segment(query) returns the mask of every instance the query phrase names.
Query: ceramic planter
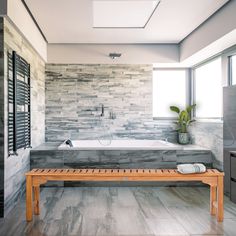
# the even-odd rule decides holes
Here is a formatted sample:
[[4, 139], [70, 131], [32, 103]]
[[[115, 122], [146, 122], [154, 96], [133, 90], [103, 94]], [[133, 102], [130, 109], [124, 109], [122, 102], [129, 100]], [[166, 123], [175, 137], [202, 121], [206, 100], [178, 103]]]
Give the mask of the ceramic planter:
[[190, 138], [189, 137], [189, 133], [178, 133], [178, 140], [179, 144], [189, 144]]

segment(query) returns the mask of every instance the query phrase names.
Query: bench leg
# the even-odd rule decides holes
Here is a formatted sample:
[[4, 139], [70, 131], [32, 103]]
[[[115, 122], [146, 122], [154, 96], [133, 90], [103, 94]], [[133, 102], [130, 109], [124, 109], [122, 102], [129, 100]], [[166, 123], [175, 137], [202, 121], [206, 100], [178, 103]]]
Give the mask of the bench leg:
[[216, 186], [210, 186], [210, 211], [211, 215], [216, 215], [216, 208], [215, 204], [217, 197]]
[[28, 221], [32, 221], [32, 177], [30, 176], [26, 176], [26, 220]]
[[224, 197], [223, 180], [223, 176], [219, 176], [218, 178], [217, 189], [217, 218], [218, 222], [222, 222], [224, 217]]
[[40, 213], [40, 209], [39, 205], [40, 199], [40, 188], [39, 186], [35, 186], [33, 187], [34, 193], [34, 213], [35, 215], [39, 215]]

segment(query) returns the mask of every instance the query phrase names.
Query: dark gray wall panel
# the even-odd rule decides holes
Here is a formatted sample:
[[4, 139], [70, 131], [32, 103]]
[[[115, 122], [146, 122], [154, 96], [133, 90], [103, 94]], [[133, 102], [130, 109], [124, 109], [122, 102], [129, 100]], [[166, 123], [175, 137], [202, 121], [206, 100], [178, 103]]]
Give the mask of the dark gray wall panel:
[[4, 213], [4, 51], [3, 32], [4, 34], [3, 27], [3, 19], [4, 18], [0, 17], [0, 217], [2, 217]]

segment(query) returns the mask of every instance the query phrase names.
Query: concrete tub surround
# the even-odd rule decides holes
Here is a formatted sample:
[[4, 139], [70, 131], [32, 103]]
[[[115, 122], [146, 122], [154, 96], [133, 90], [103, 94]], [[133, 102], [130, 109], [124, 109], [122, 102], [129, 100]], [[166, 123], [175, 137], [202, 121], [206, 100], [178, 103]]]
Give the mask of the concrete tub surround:
[[[176, 165], [180, 163], [191, 163], [200, 162], [205, 164], [206, 166], [211, 167], [213, 162], [211, 150], [194, 145], [186, 145], [181, 151], [176, 144], [176, 149], [168, 150], [98, 150], [100, 149], [92, 150], [58, 150], [58, 146], [62, 143], [58, 142], [59, 143], [45, 143], [34, 149], [30, 153], [31, 156], [30, 161], [30, 165], [31, 169], [36, 168], [122, 168], [120, 169], [129, 168], [176, 168]], [[58, 183], [53, 183], [54, 185]]]
[[[156, 140], [166, 138], [172, 142], [176, 142], [176, 134], [172, 122], [162, 122], [153, 120], [152, 113], [152, 65], [122, 65], [100, 64], [46, 64], [46, 141], [61, 141], [68, 138], [77, 139], [95, 139], [109, 135], [107, 131], [111, 133], [114, 139], [152, 139]], [[101, 119], [101, 104], [105, 105], [105, 115]], [[116, 119], [109, 119], [109, 111], [115, 112]]]

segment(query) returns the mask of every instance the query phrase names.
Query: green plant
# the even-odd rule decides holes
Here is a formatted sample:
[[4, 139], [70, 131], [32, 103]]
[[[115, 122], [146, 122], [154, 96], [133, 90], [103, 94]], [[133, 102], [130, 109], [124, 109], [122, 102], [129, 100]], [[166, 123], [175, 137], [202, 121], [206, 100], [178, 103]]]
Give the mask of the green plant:
[[186, 133], [189, 131], [187, 130], [190, 124], [196, 120], [192, 119], [191, 118], [191, 113], [194, 108], [195, 108], [196, 104], [193, 105], [187, 106], [188, 107], [184, 110], [179, 110], [181, 109], [176, 106], [170, 106], [170, 110], [177, 113], [178, 115], [178, 120], [174, 123], [176, 123], [178, 132], [182, 133]]

